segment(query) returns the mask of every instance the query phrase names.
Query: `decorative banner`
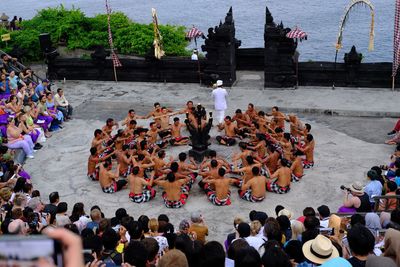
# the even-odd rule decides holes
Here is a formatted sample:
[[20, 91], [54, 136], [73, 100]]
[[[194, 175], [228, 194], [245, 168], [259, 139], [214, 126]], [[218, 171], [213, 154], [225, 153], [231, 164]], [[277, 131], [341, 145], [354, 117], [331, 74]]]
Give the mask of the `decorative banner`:
[[161, 59], [162, 56], [164, 56], [165, 52], [163, 51], [162, 38], [161, 34], [159, 30], [158, 20], [157, 16], [156, 11], [153, 7], [152, 9], [152, 13], [154, 32], [154, 43], [153, 41], [155, 56], [157, 59]]
[[369, 7], [371, 15], [370, 36], [369, 41], [369, 45], [368, 50], [371, 51], [374, 49], [374, 16], [375, 16], [374, 12], [374, 8], [372, 4], [369, 0], [352, 0], [348, 6], [346, 7], [344, 15], [341, 20], [340, 24], [338, 37], [337, 40], [335, 47], [337, 51], [341, 49], [342, 47], [343, 32], [346, 24], [349, 18], [349, 15], [353, 8], [359, 6], [365, 6]]
[[1, 36], [1, 41], [5, 42], [11, 40], [11, 38], [10, 34], [4, 34], [2, 35]]
[[111, 53], [113, 65], [114, 69], [116, 67], [122, 67], [122, 65], [118, 57], [114, 51], [113, 40], [111, 29], [110, 20], [111, 13], [111, 9], [108, 3], [108, 0], [105, 0], [107, 14], [108, 32], [108, 39], [111, 51]]

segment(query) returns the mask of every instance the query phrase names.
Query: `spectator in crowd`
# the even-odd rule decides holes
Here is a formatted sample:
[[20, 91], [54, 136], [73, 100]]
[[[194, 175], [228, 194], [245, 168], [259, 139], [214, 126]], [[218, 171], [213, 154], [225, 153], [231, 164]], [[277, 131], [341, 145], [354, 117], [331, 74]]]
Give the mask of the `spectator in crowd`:
[[330, 211], [329, 207], [325, 205], [322, 205], [317, 208], [319, 216], [320, 224], [321, 228], [327, 228], [329, 223], [330, 215]]
[[363, 187], [361, 183], [359, 182], [353, 182], [348, 189], [344, 190], [345, 198], [344, 196], [343, 206], [339, 208], [339, 212], [369, 212], [372, 210], [371, 207], [370, 199], [369, 195], [365, 192]]
[[56, 105], [58, 110], [59, 110], [63, 113], [65, 121], [67, 121], [71, 119], [72, 118], [73, 108], [69, 103], [64, 94], [64, 92], [62, 88], [58, 88], [57, 90], [57, 94], [55, 94], [54, 99]]
[[195, 232], [197, 237], [197, 240], [203, 243], [203, 245], [206, 241], [206, 236], [208, 236], [208, 228], [205, 224], [204, 220], [202, 216], [199, 212], [192, 212], [191, 215], [191, 225], [189, 229], [189, 232]]
[[367, 174], [367, 178], [370, 180], [368, 184], [365, 186], [364, 190], [366, 194], [370, 197], [370, 201], [372, 208], [375, 204], [375, 200], [372, 198], [375, 196], [381, 196], [383, 186], [379, 180], [379, 176], [376, 171], [372, 170], [369, 170]]
[[52, 192], [51, 194], [50, 192], [49, 199], [50, 203], [44, 206], [44, 212], [54, 214], [54, 216], [57, 212], [57, 206], [60, 200], [59, 193], [57, 192]]
[[375, 238], [369, 229], [364, 226], [358, 224], [349, 229], [347, 234], [347, 238], [352, 255], [349, 261], [353, 267], [365, 267], [366, 261], [369, 254], [373, 251], [375, 244]]

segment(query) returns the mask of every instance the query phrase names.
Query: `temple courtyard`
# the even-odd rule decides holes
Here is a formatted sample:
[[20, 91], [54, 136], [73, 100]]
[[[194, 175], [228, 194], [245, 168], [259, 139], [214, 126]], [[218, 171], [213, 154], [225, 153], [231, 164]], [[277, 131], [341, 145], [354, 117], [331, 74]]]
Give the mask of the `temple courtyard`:
[[[239, 199], [236, 188], [232, 188], [232, 205], [227, 207], [217, 207], [211, 204], [197, 185], [193, 187], [186, 205], [180, 209], [168, 209], [164, 206], [161, 195], [162, 190], [156, 187], [157, 195], [155, 199], [145, 204], [135, 204], [128, 199], [129, 189], [112, 194], [103, 193], [98, 183], [89, 180], [86, 176], [90, 145], [94, 130], [103, 126], [108, 117], [121, 121], [126, 115], [128, 110], [133, 108], [138, 115], [146, 115], [152, 108], [154, 102], [159, 102], [164, 106], [177, 110], [182, 109], [187, 100], [203, 104], [208, 111], [212, 111], [211, 89], [195, 84], [146, 83], [87, 81], [70, 81], [56, 83], [51, 89], [64, 88], [67, 99], [74, 107], [74, 119], [66, 123], [64, 129], [54, 133], [41, 150], [36, 153], [35, 159], [28, 159], [24, 168], [31, 174], [34, 187], [40, 189], [44, 201], [48, 202], [47, 195], [54, 191], [59, 191], [62, 201], [68, 202], [70, 212], [74, 203], [83, 201], [87, 213], [92, 205], [99, 205], [107, 217], [112, 216], [117, 208], [124, 207], [135, 219], [144, 214], [151, 218], [163, 213], [167, 214], [176, 226], [183, 219], [189, 219], [191, 211], [201, 211], [213, 237], [218, 241], [223, 241], [227, 233], [232, 231], [233, 218], [238, 215], [247, 219], [250, 210], [261, 210], [273, 215], [275, 206], [279, 204], [294, 212], [295, 216], [299, 216], [307, 205], [315, 208], [326, 203], [334, 213], [342, 203], [343, 193], [339, 187], [357, 181], [367, 183], [366, 173], [373, 165], [387, 164], [394, 147], [383, 144], [387, 133], [391, 130], [400, 112], [398, 104], [399, 92], [392, 92], [388, 89], [348, 89], [312, 88], [264, 90], [262, 84], [254, 73], [240, 73], [237, 85], [228, 90], [228, 115], [232, 115], [237, 108], [244, 110], [251, 101], [257, 109], [269, 112], [272, 106], [278, 106], [286, 113], [297, 113], [303, 122], [311, 123], [314, 137], [316, 141], [314, 169], [306, 170], [306, 175], [300, 182], [292, 184], [291, 191], [285, 195], [267, 193], [265, 201], [258, 203], [250, 203]], [[236, 147], [225, 147], [217, 145], [215, 137], [218, 133], [214, 126], [211, 132], [211, 147], [230, 161], [232, 154], [240, 150]], [[176, 156], [179, 152], [188, 151], [190, 146], [166, 148], [167, 156], [172, 155]], [[150, 120], [138, 120], [138, 125], [148, 126]]]

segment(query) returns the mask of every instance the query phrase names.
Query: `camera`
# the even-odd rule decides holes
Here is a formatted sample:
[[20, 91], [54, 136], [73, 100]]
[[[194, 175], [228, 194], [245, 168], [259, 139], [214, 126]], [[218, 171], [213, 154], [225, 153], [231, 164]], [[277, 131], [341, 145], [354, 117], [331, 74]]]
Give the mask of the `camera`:
[[350, 188], [347, 187], [343, 185], [341, 185], [340, 188], [342, 190], [348, 190], [346, 191], [351, 192]]

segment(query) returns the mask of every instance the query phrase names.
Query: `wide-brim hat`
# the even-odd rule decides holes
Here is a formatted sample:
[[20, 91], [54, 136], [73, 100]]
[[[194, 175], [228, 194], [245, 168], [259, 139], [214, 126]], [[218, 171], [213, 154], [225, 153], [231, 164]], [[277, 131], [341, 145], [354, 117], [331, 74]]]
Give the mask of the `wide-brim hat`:
[[285, 216], [289, 219], [291, 219], [293, 216], [293, 212], [289, 211], [291, 210], [285, 209], [281, 209], [283, 210], [279, 211], [278, 216], [284, 215]]
[[364, 189], [363, 185], [359, 182], [355, 182], [349, 186], [349, 188], [352, 192], [357, 193], [364, 193]]
[[315, 239], [308, 241], [303, 245], [302, 250], [305, 257], [310, 261], [317, 264], [322, 264], [327, 261], [334, 258], [339, 257], [339, 253], [337, 249], [335, 248], [330, 239], [322, 235], [318, 235]]
[[223, 81], [221, 80], [217, 80], [216, 85], [218, 86], [222, 86], [223, 85]]

